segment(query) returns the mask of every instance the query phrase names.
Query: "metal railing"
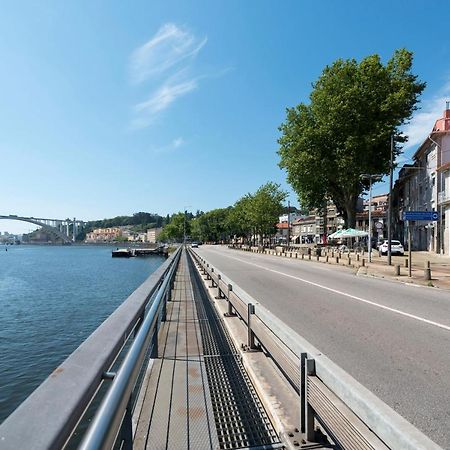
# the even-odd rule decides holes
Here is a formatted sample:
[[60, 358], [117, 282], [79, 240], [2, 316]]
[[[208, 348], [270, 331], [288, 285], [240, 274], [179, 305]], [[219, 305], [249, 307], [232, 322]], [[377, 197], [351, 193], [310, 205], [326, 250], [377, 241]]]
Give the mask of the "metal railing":
[[299, 427], [306, 440], [314, 442], [315, 436], [315, 421], [319, 422], [337, 444], [344, 449], [370, 449], [437, 450], [441, 448], [338, 366], [251, 297], [194, 251], [189, 251], [203, 273], [217, 291], [217, 298], [225, 299], [228, 303], [228, 315], [238, 314], [247, 327], [248, 347], [253, 349], [259, 344], [270, 356], [299, 395], [300, 409], [300, 422]]
[[127, 354], [117, 373], [113, 374], [113, 380], [112, 385], [102, 402], [79, 448], [81, 450], [111, 449], [117, 438], [120, 430], [122, 434], [120, 438], [123, 442], [123, 449], [132, 449], [132, 413], [131, 396], [143, 364], [145, 355], [153, 339], [153, 352], [157, 354], [157, 339], [158, 331], [157, 324], [160, 317], [164, 320], [166, 303], [170, 295], [172, 282], [177, 266], [177, 262], [180, 256], [178, 251], [177, 258], [172, 265], [157, 293], [148, 312], [145, 317]]
[[[65, 446], [103, 383], [112, 383], [108, 390], [82, 443], [82, 448], [110, 448], [119, 434], [124, 443], [122, 448], [130, 448], [131, 419], [130, 414], [130, 398], [150, 344], [153, 338], [153, 345], [157, 345], [158, 318], [165, 315], [165, 303], [170, 295], [172, 282], [181, 253], [180, 247], [139, 288], [135, 290], [113, 314], [107, 319], [7, 418], [0, 427], [0, 446], [1, 450], [34, 449], [60, 449]], [[117, 372], [109, 372], [118, 358], [125, 344], [131, 340], [132, 343]]]

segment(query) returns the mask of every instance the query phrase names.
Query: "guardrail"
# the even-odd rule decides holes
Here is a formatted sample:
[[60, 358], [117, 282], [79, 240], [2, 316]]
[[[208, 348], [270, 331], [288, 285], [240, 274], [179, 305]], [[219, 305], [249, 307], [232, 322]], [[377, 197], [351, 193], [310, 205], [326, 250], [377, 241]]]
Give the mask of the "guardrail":
[[341, 448], [358, 450], [363, 449], [439, 450], [441, 448], [338, 366], [261, 305], [203, 258], [193, 251], [189, 250], [200, 269], [218, 292], [216, 297], [224, 299], [228, 302], [228, 315], [238, 314], [248, 328], [248, 348], [254, 348], [259, 344], [269, 354], [299, 395], [300, 409], [300, 429], [307, 441], [314, 442], [315, 436], [314, 424], [316, 419]]
[[[137, 379], [149, 345], [153, 338], [155, 347], [159, 319], [164, 318], [165, 304], [169, 296], [173, 278], [181, 253], [181, 247], [137, 289], [130, 295], [120, 307], [42, 383], [5, 421], [0, 427], [0, 446], [1, 450], [34, 449], [59, 449], [64, 447], [99, 389], [104, 382], [112, 383], [82, 443], [82, 448], [88, 449], [110, 448], [119, 433], [124, 443], [122, 448], [130, 448], [131, 429], [130, 398]], [[134, 332], [134, 338], [132, 344], [119, 369], [116, 373], [109, 372], [124, 346]]]

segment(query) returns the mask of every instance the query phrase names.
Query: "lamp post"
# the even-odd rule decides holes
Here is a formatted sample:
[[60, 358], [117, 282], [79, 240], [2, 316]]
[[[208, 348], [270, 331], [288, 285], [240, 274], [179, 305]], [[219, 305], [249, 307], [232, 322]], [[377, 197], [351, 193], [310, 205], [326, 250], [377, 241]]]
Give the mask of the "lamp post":
[[190, 205], [186, 205], [188, 206], [184, 206], [184, 215], [183, 232], [183, 244], [186, 245], [186, 224], [187, 208], [192, 206]]
[[372, 260], [371, 258], [372, 248], [372, 220], [371, 216], [372, 200], [372, 180], [377, 181], [379, 181], [382, 177], [382, 175], [378, 174], [372, 175], [374, 174], [362, 174], [360, 177], [363, 179], [368, 179], [369, 181], [369, 218], [368, 216], [369, 224], [369, 228], [368, 251], [368, 258], [369, 264]]
[[389, 166], [390, 170], [389, 188], [388, 207], [388, 245], [387, 264], [391, 266], [391, 251], [392, 229], [392, 202], [393, 180], [393, 174], [394, 142], [394, 137], [392, 133], [391, 138], [391, 143], [390, 162]]
[[287, 247], [289, 247], [290, 243], [290, 201], [288, 201], [288, 219], [287, 224], [288, 222], [287, 237]]

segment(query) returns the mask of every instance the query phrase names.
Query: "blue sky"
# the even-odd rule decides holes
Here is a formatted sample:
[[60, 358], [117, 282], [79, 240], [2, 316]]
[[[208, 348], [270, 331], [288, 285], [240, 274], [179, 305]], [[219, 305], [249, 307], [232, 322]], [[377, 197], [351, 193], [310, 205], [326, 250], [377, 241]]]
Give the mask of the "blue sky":
[[[88, 220], [145, 211], [167, 214], [185, 209], [204, 210], [227, 206], [267, 181], [276, 181], [289, 190], [284, 173], [278, 168], [277, 139], [286, 108], [307, 100], [313, 83], [326, 65], [338, 58], [360, 58], [377, 52], [386, 61], [395, 49], [403, 46], [415, 52], [414, 70], [427, 84], [420, 110], [407, 130], [412, 137], [405, 154], [406, 160], [425, 137], [450, 98], [450, 42], [447, 34], [450, 12], [438, 1], [321, 1], [280, 1], [155, 1], [131, 1], [3, 2], [0, 18], [0, 54], [3, 68], [0, 72], [0, 166], [0, 213], [60, 218], [75, 217]], [[30, 225], [2, 221], [0, 231], [28, 231]], [[384, 185], [375, 186], [374, 193], [384, 192]], [[291, 192], [291, 204], [296, 204], [296, 195]]]

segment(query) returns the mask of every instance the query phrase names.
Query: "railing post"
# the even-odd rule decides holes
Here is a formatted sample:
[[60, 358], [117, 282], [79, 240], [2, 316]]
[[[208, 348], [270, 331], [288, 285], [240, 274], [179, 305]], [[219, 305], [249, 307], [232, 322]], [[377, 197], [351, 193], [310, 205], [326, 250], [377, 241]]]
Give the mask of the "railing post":
[[227, 297], [228, 305], [228, 310], [225, 314], [226, 317], [235, 316], [235, 312], [234, 314], [233, 309], [230, 299], [230, 296], [233, 289], [231, 284], [228, 284], [228, 293]]
[[301, 353], [300, 356], [300, 429], [301, 433], [305, 433], [306, 429], [305, 407], [306, 405], [305, 399], [306, 387], [306, 365], [307, 353]]
[[305, 405], [305, 434], [306, 440], [310, 442], [314, 442], [315, 438], [314, 423], [314, 412], [313, 408], [309, 405], [308, 398], [308, 376], [315, 376], [315, 363], [314, 359], [306, 359], [306, 365], [305, 369], [306, 374], [305, 381], [305, 395], [304, 399]]
[[247, 344], [249, 348], [250, 349], [254, 349], [256, 348], [255, 341], [255, 336], [251, 328], [251, 316], [256, 313], [255, 312], [255, 307], [252, 303], [248, 303], [247, 320]]
[[218, 274], [218, 281], [217, 286], [218, 292], [216, 297], [214, 298], [219, 299], [223, 299], [224, 297], [224, 295], [220, 288], [220, 284], [221, 276], [222, 275]]
[[[216, 284], [212, 276], [211, 277], [211, 286], [209, 287], [214, 288], [216, 287]], [[214, 269], [212, 266], [211, 271], [211, 273], [214, 273]]]

